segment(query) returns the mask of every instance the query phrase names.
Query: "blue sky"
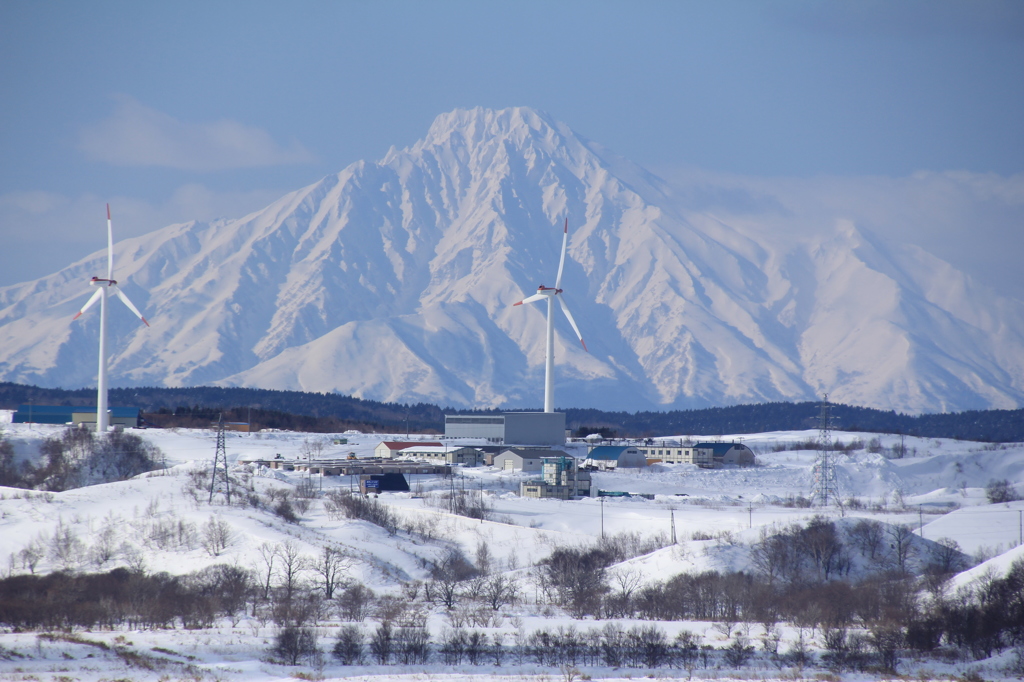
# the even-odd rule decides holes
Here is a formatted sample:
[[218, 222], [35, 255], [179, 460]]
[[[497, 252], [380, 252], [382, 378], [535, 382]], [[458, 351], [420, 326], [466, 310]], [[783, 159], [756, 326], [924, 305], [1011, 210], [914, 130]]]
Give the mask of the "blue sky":
[[[1024, 3], [1012, 1], [709, 2], [26, 2], [6, 0], [0, 9], [0, 286], [42, 276], [103, 247], [103, 203], [114, 204], [116, 237], [123, 238], [191, 218], [235, 217], [360, 159], [379, 159], [391, 145], [406, 146], [421, 138], [436, 114], [458, 107], [523, 105], [543, 109], [585, 136], [667, 176], [695, 173], [757, 181], [804, 179], [810, 194], [823, 177], [845, 188], [847, 205], [871, 200], [864, 179], [892, 178], [893, 225], [908, 225], [905, 236], [979, 276], [1008, 264], [1006, 243], [1021, 245], [1024, 159]], [[940, 219], [899, 193], [907, 178], [966, 172], [974, 192]], [[988, 282], [1011, 286], [1022, 277], [1006, 273]]]

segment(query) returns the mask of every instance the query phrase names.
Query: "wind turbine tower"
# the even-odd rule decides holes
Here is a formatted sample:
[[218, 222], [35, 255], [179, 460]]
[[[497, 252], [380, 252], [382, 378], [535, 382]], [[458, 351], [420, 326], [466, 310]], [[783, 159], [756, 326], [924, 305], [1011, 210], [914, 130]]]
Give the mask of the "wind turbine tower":
[[77, 319], [99, 300], [100, 304], [99, 363], [97, 386], [97, 414], [96, 427], [97, 433], [105, 433], [109, 425], [107, 389], [107, 352], [106, 348], [107, 302], [108, 295], [115, 294], [148, 327], [148, 323], [139, 311], [123, 292], [117, 286], [117, 282], [113, 278], [113, 245], [111, 216], [109, 204], [107, 204], [107, 235], [108, 239], [107, 260], [107, 278], [103, 279], [93, 276], [89, 284], [97, 289], [73, 319]]
[[567, 247], [568, 221], [566, 217], [564, 229], [560, 260], [554, 287], [545, 287], [542, 283], [538, 288], [537, 293], [514, 304], [516, 306], [543, 300], [547, 300], [546, 337], [545, 373], [544, 412], [549, 413], [554, 412], [554, 341], [553, 310], [554, 300], [557, 299], [563, 312], [573, 328], [585, 351], [587, 350], [579, 330], [562, 296], [561, 284]]

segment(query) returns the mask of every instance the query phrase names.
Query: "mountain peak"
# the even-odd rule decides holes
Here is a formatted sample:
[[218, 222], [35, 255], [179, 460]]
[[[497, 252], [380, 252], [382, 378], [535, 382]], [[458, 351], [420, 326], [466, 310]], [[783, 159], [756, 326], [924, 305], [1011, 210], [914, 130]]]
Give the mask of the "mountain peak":
[[528, 107], [513, 107], [498, 109], [476, 107], [471, 109], [457, 109], [437, 116], [423, 139], [417, 147], [445, 146], [451, 144], [456, 136], [467, 143], [480, 143], [486, 140], [510, 139], [522, 143], [526, 138], [547, 139], [554, 137], [575, 137], [565, 125], [558, 122], [545, 113]]
[[[539, 405], [544, 371], [544, 310], [509, 305], [558, 272], [563, 218], [569, 219], [569, 240], [564, 270], [566, 301], [593, 351], [584, 354], [563, 317], [556, 322], [556, 404], [617, 410], [677, 409], [747, 402], [812, 399], [823, 390], [842, 402], [907, 411], [1015, 406], [1024, 402], [1024, 306], [1015, 301], [994, 302], [914, 251], [893, 248], [853, 223], [839, 223], [831, 238], [795, 238], [758, 228], [756, 213], [737, 223], [699, 212], [629, 163], [600, 149], [548, 115], [528, 107], [453, 110], [437, 117], [422, 140], [375, 163], [360, 162], [242, 219], [182, 227], [171, 226], [136, 239], [135, 248], [119, 252], [118, 270], [153, 326], [140, 330], [133, 316], [110, 318], [111, 380], [122, 385], [234, 385], [344, 393], [370, 399], [480, 407]], [[88, 291], [82, 263], [39, 281], [0, 290], [0, 379], [69, 387], [91, 385], [95, 376], [96, 316], [68, 325]]]

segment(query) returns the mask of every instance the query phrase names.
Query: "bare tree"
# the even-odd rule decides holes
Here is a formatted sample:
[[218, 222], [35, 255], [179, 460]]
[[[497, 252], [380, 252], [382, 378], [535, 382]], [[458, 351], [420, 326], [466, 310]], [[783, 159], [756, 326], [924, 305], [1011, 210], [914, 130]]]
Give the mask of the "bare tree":
[[308, 437], [304, 439], [300, 449], [301, 456], [309, 461], [320, 459], [326, 446], [326, 441], [322, 438], [310, 438]]
[[849, 531], [850, 536], [853, 542], [860, 550], [863, 555], [873, 560], [883, 545], [884, 535], [884, 527], [880, 522], [872, 520], [862, 519], [855, 524]]
[[306, 569], [308, 565], [308, 560], [300, 551], [297, 545], [290, 540], [279, 546], [278, 553], [280, 567], [279, 571], [280, 585], [282, 593], [280, 600], [287, 604], [291, 602], [299, 586], [300, 576]]
[[817, 514], [802, 531], [799, 535], [801, 549], [809, 556], [818, 574], [819, 579], [828, 581], [833, 573], [841, 570], [849, 565], [849, 561], [833, 521]]
[[339, 612], [344, 619], [357, 622], [361, 621], [366, 617], [369, 604], [374, 596], [372, 591], [360, 583], [356, 582], [346, 586], [338, 599]]
[[318, 557], [310, 562], [310, 567], [319, 577], [319, 586], [323, 589], [325, 599], [333, 599], [336, 588], [342, 582], [344, 573], [349, 567], [350, 563], [340, 551], [332, 547], [325, 545]]
[[482, 540], [477, 546], [476, 553], [476, 565], [480, 574], [485, 576], [490, 573], [491, 563], [491, 557], [488, 544], [487, 542]]
[[903, 524], [897, 524], [888, 527], [886, 533], [890, 547], [889, 558], [893, 562], [900, 572], [906, 573], [908, 560], [917, 552], [912, 542], [916, 537], [910, 526]]
[[951, 538], [943, 537], [936, 541], [937, 546], [932, 554], [932, 566], [939, 572], [943, 574], [950, 574], [963, 570], [966, 566], [965, 556], [957, 542]]
[[229, 524], [217, 516], [211, 516], [208, 521], [203, 527], [201, 544], [208, 554], [215, 557], [225, 550], [232, 542], [233, 533]]
[[795, 572], [797, 560], [792, 540], [788, 532], [775, 528], [761, 527], [759, 541], [753, 545], [751, 555], [754, 565], [763, 576], [771, 583], [778, 579], [791, 578]]
[[275, 563], [279, 555], [279, 546], [264, 543], [257, 549], [257, 558], [256, 573], [260, 580], [264, 600], [269, 599], [272, 586], [272, 582], [275, 574]]
[[356, 665], [361, 663], [363, 658], [363, 634], [358, 626], [352, 625], [342, 627], [339, 631], [338, 637], [333, 649], [333, 653], [342, 665]]
[[18, 554], [23, 568], [28, 568], [31, 573], [35, 574], [35, 569], [38, 564], [46, 555], [46, 550], [45, 543], [38, 537], [22, 549]]
[[99, 568], [101, 568], [116, 557], [117, 553], [117, 541], [118, 537], [117, 528], [117, 523], [111, 513], [105, 520], [103, 526], [97, 534], [94, 543], [90, 549], [90, 557], [93, 563]]
[[447, 609], [451, 610], [457, 602], [463, 587], [463, 583], [477, 575], [477, 570], [458, 550], [452, 549], [447, 552], [443, 558], [432, 570], [433, 580], [426, 585], [428, 598], [440, 601]]
[[77, 534], [72, 528], [63, 523], [63, 519], [59, 517], [57, 527], [49, 543], [48, 556], [52, 562], [59, 565], [66, 570], [75, 567], [81, 562], [84, 551], [84, 546]]
[[484, 600], [495, 612], [507, 604], [513, 604], [517, 601], [519, 594], [519, 587], [514, 578], [501, 574], [496, 574], [485, 580], [483, 584], [481, 593]]

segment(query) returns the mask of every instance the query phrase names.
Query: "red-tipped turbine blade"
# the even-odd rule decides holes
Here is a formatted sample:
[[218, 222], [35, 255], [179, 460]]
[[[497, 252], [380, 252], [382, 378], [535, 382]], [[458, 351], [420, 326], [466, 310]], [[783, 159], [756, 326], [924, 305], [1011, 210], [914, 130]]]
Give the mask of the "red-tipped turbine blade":
[[113, 248], [112, 227], [109, 203], [107, 204], [108, 228], [108, 264], [107, 279], [113, 279]]
[[149, 324], [141, 313], [121, 290], [117, 287], [113, 285], [114, 292], [131, 311], [135, 313], [137, 317], [142, 320], [148, 328]]
[[561, 282], [563, 271], [567, 245], [567, 218], [566, 218], [561, 252], [555, 287], [556, 290], [561, 288]]
[[524, 299], [512, 305], [514, 306], [546, 299], [547, 295], [539, 293]]
[[98, 301], [103, 292], [98, 288], [75, 316], [73, 320], [77, 319], [93, 305]]
[[558, 294], [557, 297], [563, 312], [569, 321], [582, 345], [585, 351], [589, 352], [583, 339], [578, 327], [567, 306], [561, 294]]

